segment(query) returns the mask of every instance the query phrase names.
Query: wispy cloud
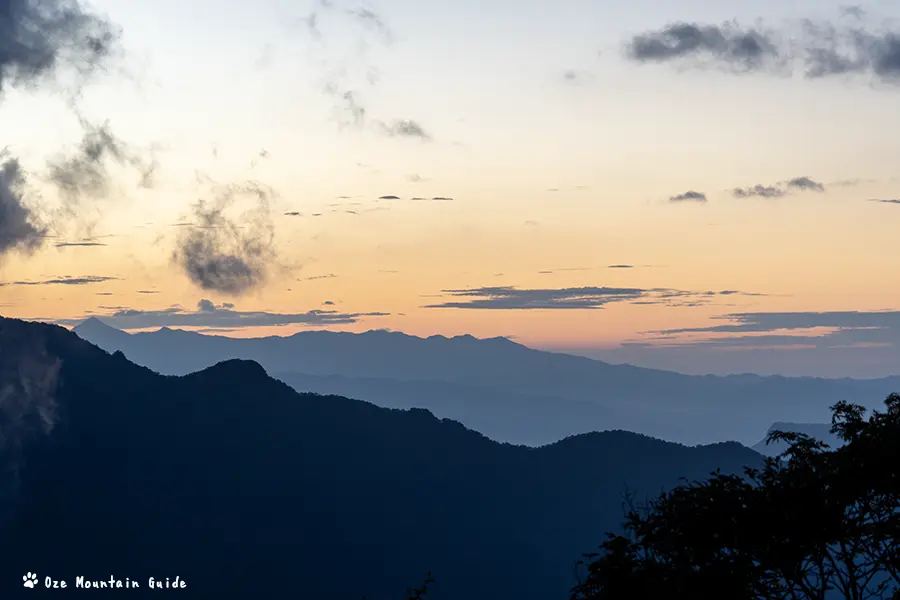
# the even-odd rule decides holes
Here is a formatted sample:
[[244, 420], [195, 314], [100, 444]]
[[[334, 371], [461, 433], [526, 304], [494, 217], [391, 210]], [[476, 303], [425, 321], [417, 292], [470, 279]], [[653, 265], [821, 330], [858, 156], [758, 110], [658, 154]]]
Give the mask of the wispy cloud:
[[[203, 299], [198, 302], [196, 310], [188, 311], [179, 306], [175, 306], [161, 310], [144, 310], [130, 309], [120, 310], [104, 315], [98, 315], [104, 322], [114, 327], [125, 330], [159, 327], [217, 327], [232, 328], [289, 325], [296, 324], [320, 326], [356, 323], [360, 318], [386, 316], [390, 313], [375, 312], [359, 313], [342, 313], [332, 310], [312, 310], [302, 313], [278, 313], [262, 311], [238, 311], [233, 304], [226, 303], [217, 305], [208, 299]], [[76, 325], [86, 318], [86, 317], [50, 320], [55, 323], [68, 326]]]
[[405, 119], [401, 119], [387, 123], [379, 121], [376, 125], [380, 132], [390, 137], [397, 137], [416, 138], [425, 141], [431, 141], [432, 137], [417, 121]]

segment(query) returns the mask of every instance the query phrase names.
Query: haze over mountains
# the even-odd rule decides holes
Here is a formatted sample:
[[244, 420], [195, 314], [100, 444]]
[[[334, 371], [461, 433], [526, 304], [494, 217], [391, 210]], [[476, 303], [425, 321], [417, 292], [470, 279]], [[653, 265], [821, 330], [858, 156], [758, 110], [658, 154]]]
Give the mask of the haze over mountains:
[[[2, 581], [21, 595], [20, 573], [36, 570], [72, 582], [78, 574], [88, 579], [182, 577], [195, 598], [303, 597], [356, 600], [363, 594], [371, 600], [393, 599], [432, 570], [440, 579], [433, 598], [478, 600], [502, 597], [536, 600], [568, 597], [574, 560], [600, 543], [605, 530], [619, 527], [622, 493], [629, 490], [641, 498], [677, 483], [680, 477], [701, 478], [717, 467], [729, 473], [760, 462], [760, 455], [734, 442], [694, 448], [620, 431], [580, 435], [537, 449], [498, 443], [453, 421], [437, 418], [425, 410], [394, 411], [356, 400], [299, 393], [271, 378], [255, 361], [229, 360], [187, 376], [164, 376], [95, 347], [60, 327], [0, 318], [0, 389], [4, 390], [0, 409], [4, 547], [16, 549], [4, 557], [4, 572], [17, 574]], [[147, 587], [128, 591], [128, 597], [157, 597]]]
[[900, 389], [900, 377], [865, 380], [745, 375], [719, 376], [693, 376], [626, 365], [613, 365], [586, 358], [534, 350], [503, 338], [479, 339], [469, 336], [420, 338], [389, 331], [371, 331], [361, 334], [309, 331], [286, 337], [239, 339], [165, 328], [155, 332], [128, 334], [92, 317], [73, 329], [77, 335], [109, 351], [121, 350], [129, 359], [164, 374], [181, 375], [233, 358], [253, 360], [299, 391], [344, 395], [392, 408], [428, 408], [438, 416], [455, 419], [493, 439], [532, 445], [550, 444], [568, 435], [608, 429], [623, 429], [685, 444], [737, 441], [752, 446], [776, 422], [804, 423], [829, 421], [829, 407], [839, 400], [852, 400], [873, 406], [893, 390]]

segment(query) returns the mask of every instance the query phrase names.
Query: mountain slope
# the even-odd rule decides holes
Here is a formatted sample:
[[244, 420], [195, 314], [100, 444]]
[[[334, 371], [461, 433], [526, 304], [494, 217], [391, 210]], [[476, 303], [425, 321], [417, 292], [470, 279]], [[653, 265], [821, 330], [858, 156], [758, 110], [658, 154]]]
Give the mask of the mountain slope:
[[[120, 350], [137, 363], [166, 374], [185, 374], [231, 358], [255, 360], [272, 373], [286, 374], [292, 384], [303, 379], [322, 393], [346, 393], [381, 404], [386, 396], [403, 397], [404, 406], [417, 401], [402, 382], [420, 382], [421, 395], [434, 399], [428, 406], [440, 416], [452, 416], [471, 426], [502, 422], [494, 431], [508, 430], [508, 440], [549, 440], [562, 431], [570, 434], [592, 429], [625, 429], [687, 444], [734, 440], [752, 445], [772, 422], [824, 421], [830, 418], [829, 406], [842, 399], [877, 407], [886, 395], [900, 389], [900, 377], [872, 380], [761, 377], [755, 375], [719, 376], [692, 376], [625, 365], [612, 365], [582, 357], [538, 351], [501, 338], [481, 340], [468, 336], [419, 338], [395, 332], [372, 331], [361, 334], [309, 331], [286, 337], [236, 339], [165, 328], [156, 332], [119, 335], [125, 332], [98, 334], [95, 319], [89, 328], [79, 325], [74, 332], [110, 351]], [[448, 384], [489, 391], [497, 400], [484, 405], [453, 398]], [[542, 416], [553, 413], [558, 403], [574, 415], [542, 430]], [[324, 379], [337, 374], [345, 379]], [[371, 379], [381, 382], [368, 388]], [[584, 408], [586, 402], [598, 408]]]
[[[19, 586], [22, 572], [30, 571], [73, 582], [77, 574], [89, 579], [182, 577], [189, 596], [206, 598], [301, 597], [357, 600], [364, 593], [372, 600], [394, 598], [432, 569], [440, 581], [433, 598], [541, 600], [566, 597], [574, 560], [600, 543], [604, 530], [616, 528], [621, 520], [621, 494], [626, 488], [649, 495], [683, 477], [702, 478], [717, 466], [730, 473], [760, 460], [759, 455], [735, 443], [691, 448], [624, 432], [581, 435], [538, 449], [496, 443], [452, 421], [439, 420], [425, 410], [396, 411], [345, 398], [300, 394], [266, 375], [258, 363], [234, 359], [183, 377], [160, 376], [117, 355], [112, 356], [57, 327], [0, 319], [0, 388], [5, 391], [1, 421], [5, 443], [0, 450], [5, 498], [2, 540], [16, 551], [5, 557], [3, 581]], [[128, 591], [134, 599], [155, 593], [144, 589]]]

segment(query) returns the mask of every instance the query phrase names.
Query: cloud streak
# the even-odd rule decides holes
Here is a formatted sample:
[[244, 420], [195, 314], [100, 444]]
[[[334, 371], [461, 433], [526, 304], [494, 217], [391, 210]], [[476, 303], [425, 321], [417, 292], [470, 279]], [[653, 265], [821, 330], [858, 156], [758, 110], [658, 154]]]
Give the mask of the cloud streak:
[[[357, 323], [360, 318], [386, 316], [390, 313], [375, 312], [357, 313], [343, 313], [332, 310], [312, 310], [302, 313], [278, 313], [262, 311], [238, 311], [233, 304], [225, 303], [217, 305], [208, 299], [200, 299], [194, 312], [176, 306], [161, 310], [143, 310], [131, 309], [119, 310], [107, 315], [99, 315], [102, 320], [109, 325], [124, 330], [160, 327], [206, 327], [231, 328], [294, 325], [325, 326]], [[56, 319], [51, 322], [67, 326], [77, 325], [87, 317], [68, 319]]]
[[665, 342], [664, 346], [743, 348], [813, 347], [818, 348], [859, 348], [880, 346], [900, 348], [900, 311], [828, 311], [824, 312], [778, 312], [734, 313], [712, 317], [723, 324], [700, 327], [671, 329], [647, 332], [660, 337], [649, 339], [675, 339], [671, 342]]
[[698, 306], [708, 304], [717, 297], [738, 295], [755, 296], [762, 294], [753, 294], [732, 290], [698, 292], [663, 288], [645, 289], [641, 288], [587, 287], [548, 289], [522, 289], [510, 287], [484, 287], [469, 289], [443, 290], [442, 295], [465, 300], [453, 300], [427, 305], [422, 308], [440, 308], [498, 310], [594, 309], [601, 308], [610, 303], [651, 304], [661, 304], [675, 306]]
[[79, 277], [64, 277], [35, 281], [24, 281], [0, 282], [0, 287], [19, 286], [63, 285], [85, 285], [121, 279], [117, 277], [101, 276], [81, 276]]

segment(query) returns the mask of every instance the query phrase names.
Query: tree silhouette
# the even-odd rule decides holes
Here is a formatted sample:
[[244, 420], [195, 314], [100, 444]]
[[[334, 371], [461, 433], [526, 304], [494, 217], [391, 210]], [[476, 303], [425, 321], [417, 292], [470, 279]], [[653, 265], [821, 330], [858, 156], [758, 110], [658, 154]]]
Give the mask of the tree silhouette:
[[771, 432], [767, 441], [785, 440], [791, 446], [778, 457], [766, 459], [762, 469], [746, 468], [743, 476], [714, 473], [706, 481], [684, 484], [639, 507], [629, 502], [623, 535], [608, 534], [598, 553], [586, 555], [580, 565], [578, 582], [572, 591], [571, 600], [598, 600], [641, 597], [678, 599], [713, 598], [768, 600], [900, 598], [900, 394], [891, 394], [885, 401], [886, 409], [866, 417], [864, 407], [841, 401], [832, 407], [832, 432], [845, 443], [834, 449], [801, 433]]

